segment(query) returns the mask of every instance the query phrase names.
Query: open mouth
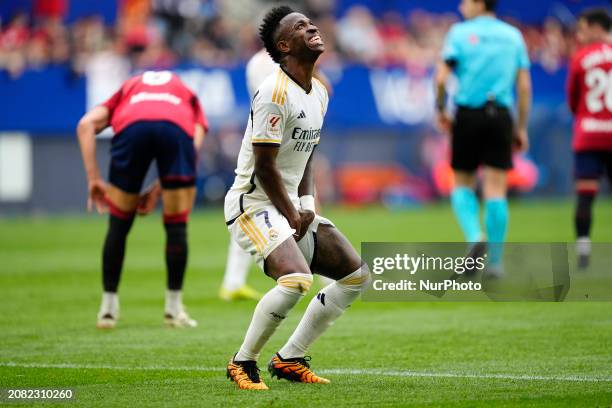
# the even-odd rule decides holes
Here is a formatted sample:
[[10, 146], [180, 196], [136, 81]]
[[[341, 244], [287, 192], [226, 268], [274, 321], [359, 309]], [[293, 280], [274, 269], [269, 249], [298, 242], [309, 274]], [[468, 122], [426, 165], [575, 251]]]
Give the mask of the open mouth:
[[307, 43], [311, 46], [315, 46], [324, 45], [323, 41], [320, 35], [316, 35], [307, 40]]

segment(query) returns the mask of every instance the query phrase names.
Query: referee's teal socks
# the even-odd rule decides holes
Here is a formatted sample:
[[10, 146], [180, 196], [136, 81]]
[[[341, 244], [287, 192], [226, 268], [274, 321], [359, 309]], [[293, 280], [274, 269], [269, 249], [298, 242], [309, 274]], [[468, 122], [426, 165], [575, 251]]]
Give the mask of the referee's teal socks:
[[482, 240], [482, 233], [480, 221], [480, 206], [475, 192], [470, 188], [461, 186], [454, 188], [451, 194], [451, 204], [456, 217], [463, 232], [467, 242], [474, 243]]
[[[506, 198], [493, 198], [486, 199], [484, 205], [485, 209], [484, 220], [485, 218], [486, 235], [489, 246], [488, 250], [489, 256], [489, 263], [495, 265], [501, 262], [503, 254], [503, 243], [506, 237], [509, 214], [507, 200]], [[464, 186], [453, 189], [451, 196], [451, 202], [453, 210], [463, 232], [467, 242], [473, 243], [481, 241], [483, 237], [480, 221], [480, 207], [477, 196], [473, 190]]]
[[506, 238], [507, 229], [509, 214], [507, 200], [506, 198], [494, 198], [485, 200], [485, 222], [487, 234], [487, 241], [493, 245], [489, 245], [489, 263], [495, 265], [499, 264], [501, 262], [503, 253], [503, 245], [502, 245]]

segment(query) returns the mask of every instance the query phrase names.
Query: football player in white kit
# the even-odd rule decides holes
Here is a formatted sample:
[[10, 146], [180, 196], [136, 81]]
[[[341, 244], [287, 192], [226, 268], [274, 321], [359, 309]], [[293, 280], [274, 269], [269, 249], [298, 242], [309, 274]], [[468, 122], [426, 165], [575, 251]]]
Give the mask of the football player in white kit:
[[[259, 300], [262, 296], [246, 283], [249, 270], [251, 265], [252, 259], [251, 255], [242, 249], [235, 240], [230, 239], [225, 272], [222, 285], [219, 291], [219, 297], [223, 300], [229, 301], [247, 299]], [[253, 98], [257, 89], [265, 79], [279, 68], [279, 64], [273, 61], [267, 51], [263, 48], [252, 56], [246, 67], [246, 76], [247, 88], [251, 99]], [[329, 92], [330, 88], [329, 83], [322, 73], [315, 70], [314, 76], [323, 82]], [[323, 276], [319, 276], [321, 287], [331, 283], [332, 280]]]
[[311, 287], [312, 272], [332, 278], [336, 281], [323, 289], [311, 301], [297, 328], [284, 346], [272, 358], [268, 366], [271, 375], [297, 382], [316, 383], [330, 383], [312, 372], [305, 353], [308, 348], [344, 311], [359, 296], [369, 279], [369, 272], [350, 243], [329, 220], [315, 214], [312, 154], [320, 140], [321, 130], [328, 102], [327, 91], [321, 82], [313, 78], [314, 64], [324, 49], [319, 29], [304, 15], [282, 5], [268, 12], [260, 28], [260, 36], [269, 54], [281, 66], [265, 79], [255, 94], [237, 165], [235, 182], [225, 198], [225, 218], [231, 237], [246, 251], [253, 255], [258, 264], [277, 284], [258, 302], [242, 345], [227, 365], [227, 376], [242, 389], [268, 390], [260, 377], [257, 362], [262, 348], [288, 313]]

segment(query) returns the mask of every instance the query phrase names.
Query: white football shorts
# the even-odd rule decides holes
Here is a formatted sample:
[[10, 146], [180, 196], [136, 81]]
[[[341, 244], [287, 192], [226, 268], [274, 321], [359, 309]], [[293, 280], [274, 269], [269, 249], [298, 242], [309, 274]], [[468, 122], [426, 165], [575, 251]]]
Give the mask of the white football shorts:
[[[294, 229], [290, 227], [288, 221], [278, 210], [275, 206], [270, 204], [252, 209], [246, 209], [228, 228], [232, 239], [236, 241], [242, 249], [251, 254], [261, 269], [264, 270], [264, 261], [272, 251], [287, 239], [293, 239]], [[316, 214], [314, 219], [308, 228], [307, 232], [297, 244], [308, 264], [311, 265], [316, 247], [316, 232], [320, 224], [335, 226], [331, 221]]]

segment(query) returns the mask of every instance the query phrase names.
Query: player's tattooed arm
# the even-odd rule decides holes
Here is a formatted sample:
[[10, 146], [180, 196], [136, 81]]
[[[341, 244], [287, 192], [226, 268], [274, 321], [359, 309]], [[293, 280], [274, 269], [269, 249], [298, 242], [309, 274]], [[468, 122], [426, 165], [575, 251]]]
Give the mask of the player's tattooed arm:
[[276, 146], [269, 146], [253, 145], [253, 151], [255, 160], [254, 169], [256, 177], [261, 183], [263, 188], [270, 200], [274, 205], [288, 221], [291, 227], [296, 230], [295, 236], [300, 236], [300, 229], [301, 219], [300, 215], [289, 198], [287, 191], [282, 181], [282, 177], [276, 165], [276, 157], [280, 148]]

